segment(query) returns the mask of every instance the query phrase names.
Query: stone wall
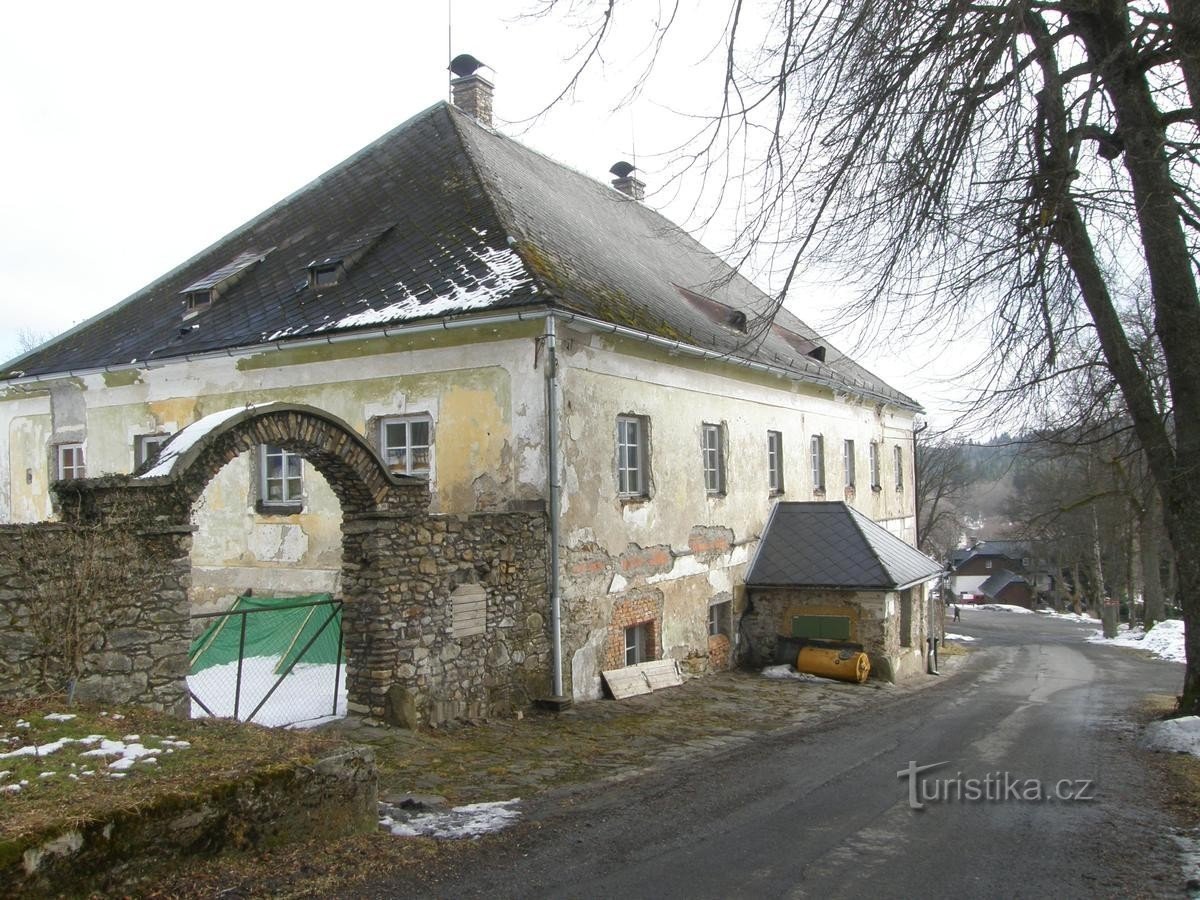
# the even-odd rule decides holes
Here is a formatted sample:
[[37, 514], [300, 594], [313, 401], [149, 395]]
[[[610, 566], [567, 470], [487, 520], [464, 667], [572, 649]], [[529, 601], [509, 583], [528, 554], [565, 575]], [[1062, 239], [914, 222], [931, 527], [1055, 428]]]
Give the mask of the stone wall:
[[[410, 727], [505, 713], [549, 692], [550, 653], [548, 619], [546, 520], [543, 513], [484, 513], [462, 516], [436, 516], [381, 512], [347, 516], [343, 524], [343, 583], [348, 687], [351, 710]], [[461, 585], [478, 584], [485, 593], [483, 632], [455, 628], [453, 594]]]
[[746, 663], [755, 666], [771, 665], [774, 661], [778, 635], [791, 636], [791, 617], [801, 615], [846, 616], [851, 620], [850, 641], [862, 644], [871, 661], [873, 676], [892, 677], [892, 659], [897, 651], [896, 624], [890, 620], [898, 618], [898, 612], [887, 615], [887, 602], [883, 592], [857, 592], [790, 589], [751, 589], [747, 609], [740, 622], [741, 644], [740, 651]]
[[[0, 527], [0, 693], [13, 697], [65, 690], [70, 672], [43, 636], [46, 622], [58, 621], [64, 607], [46, 608], [56, 590], [69, 590], [72, 578], [85, 583], [102, 599], [104, 623], [94, 623], [76, 690], [77, 699], [119, 703], [130, 702], [187, 716], [188, 702], [185, 683], [188, 649], [189, 528], [151, 527], [131, 523], [82, 527], [47, 523]], [[88, 528], [128, 528], [127, 539], [115, 550]], [[94, 554], [117, 553], [119, 557], [97, 566], [90, 559]], [[55, 590], [38, 590], [39, 585], [51, 585]], [[113, 581], [106, 591], [105, 578]]]
[[97, 889], [117, 895], [144, 890], [158, 865], [184, 857], [274, 846], [319, 835], [328, 840], [377, 827], [377, 772], [373, 752], [368, 748], [352, 748], [306, 765], [284, 764], [192, 796], [175, 796], [66, 827], [61, 826], [22, 836], [0, 860], [0, 881], [24, 896], [92, 896]]

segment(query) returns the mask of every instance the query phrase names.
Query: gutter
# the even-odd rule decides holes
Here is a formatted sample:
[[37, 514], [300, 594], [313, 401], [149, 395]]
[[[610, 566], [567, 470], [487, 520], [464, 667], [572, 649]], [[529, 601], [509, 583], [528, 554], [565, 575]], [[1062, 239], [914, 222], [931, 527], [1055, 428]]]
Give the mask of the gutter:
[[556, 315], [550, 310], [545, 318], [546, 378], [546, 419], [548, 471], [551, 611], [552, 667], [551, 704], [561, 708], [566, 702], [563, 690], [561, 627], [560, 558], [561, 479], [560, 474], [558, 396], [559, 388], [556, 351]]
[[552, 317], [589, 331], [610, 334], [658, 347], [671, 353], [730, 364], [791, 380], [812, 383], [914, 411], [921, 409], [868, 388], [854, 386], [823, 375], [797, 372], [777, 365], [755, 361], [652, 334], [569, 311], [544, 307], [475, 317], [442, 318], [431, 322], [344, 332], [318, 337], [272, 341], [122, 364], [71, 369], [58, 372], [0, 380], [0, 388], [110, 372], [148, 370], [178, 363], [235, 357], [267, 350], [292, 350], [386, 337], [404, 336], [530, 321]]

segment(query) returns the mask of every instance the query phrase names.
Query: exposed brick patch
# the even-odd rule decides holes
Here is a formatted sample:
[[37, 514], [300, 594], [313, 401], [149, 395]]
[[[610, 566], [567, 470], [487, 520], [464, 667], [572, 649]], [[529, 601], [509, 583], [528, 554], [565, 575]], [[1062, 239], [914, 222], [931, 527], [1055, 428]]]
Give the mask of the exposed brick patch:
[[673, 566], [674, 558], [669, 545], [656, 545], [644, 548], [631, 543], [619, 559], [620, 572], [627, 577], [647, 576], [669, 572]]
[[612, 566], [612, 559], [598, 544], [588, 543], [577, 547], [566, 550], [564, 556], [564, 563], [567, 573], [576, 577], [584, 577], [603, 574]]
[[708, 636], [708, 668], [709, 672], [723, 671], [731, 667], [731, 641], [726, 635], [718, 634]]
[[734, 534], [731, 529], [721, 526], [694, 526], [689, 535], [688, 543], [690, 551], [699, 556], [715, 556], [728, 552], [734, 542]]
[[661, 637], [663, 606], [663, 595], [659, 590], [653, 590], [628, 595], [614, 604], [610, 620], [602, 669], [607, 670], [625, 666], [625, 629], [642, 623], [651, 625], [647, 641], [647, 659], [657, 659], [661, 654]]

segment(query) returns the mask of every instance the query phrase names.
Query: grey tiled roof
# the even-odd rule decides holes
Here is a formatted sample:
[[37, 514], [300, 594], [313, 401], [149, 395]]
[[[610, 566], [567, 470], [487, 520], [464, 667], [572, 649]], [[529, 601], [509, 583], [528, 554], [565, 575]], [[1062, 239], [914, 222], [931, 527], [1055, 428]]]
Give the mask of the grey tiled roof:
[[979, 592], [991, 598], [997, 597], [1004, 588], [1014, 583], [1029, 583], [1023, 576], [1003, 569], [994, 573], [979, 586]]
[[927, 580], [941, 572], [941, 566], [844, 502], [779, 502], [774, 508], [745, 579], [747, 586], [823, 588], [851, 590], [894, 590]]
[[[770, 299], [666, 218], [609, 186], [570, 169], [479, 123], [441, 102], [418, 115], [119, 304], [6, 367], [0, 378], [64, 373], [278, 343], [484, 311], [548, 305], [671, 340], [775, 367], [795, 377], [916, 410], [917, 404], [847, 358], [785, 309], [766, 327]], [[247, 252], [268, 253], [184, 327], [182, 290], [208, 279]], [[365, 247], [334, 286], [309, 285], [308, 265]], [[746, 334], [721, 320], [720, 309], [746, 314]], [[807, 354], [815, 345], [826, 348], [823, 362]]]

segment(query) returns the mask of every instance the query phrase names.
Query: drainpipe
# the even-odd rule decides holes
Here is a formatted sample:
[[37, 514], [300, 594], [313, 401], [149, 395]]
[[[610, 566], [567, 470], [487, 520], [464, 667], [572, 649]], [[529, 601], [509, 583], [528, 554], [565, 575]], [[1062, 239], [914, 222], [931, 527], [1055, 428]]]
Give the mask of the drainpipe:
[[558, 441], [558, 384], [556, 349], [556, 318], [553, 311], [548, 311], [545, 320], [546, 377], [546, 402], [549, 506], [550, 574], [552, 660], [552, 700], [558, 701], [563, 699], [561, 628], [561, 607], [559, 561], [560, 531], [560, 463]]

